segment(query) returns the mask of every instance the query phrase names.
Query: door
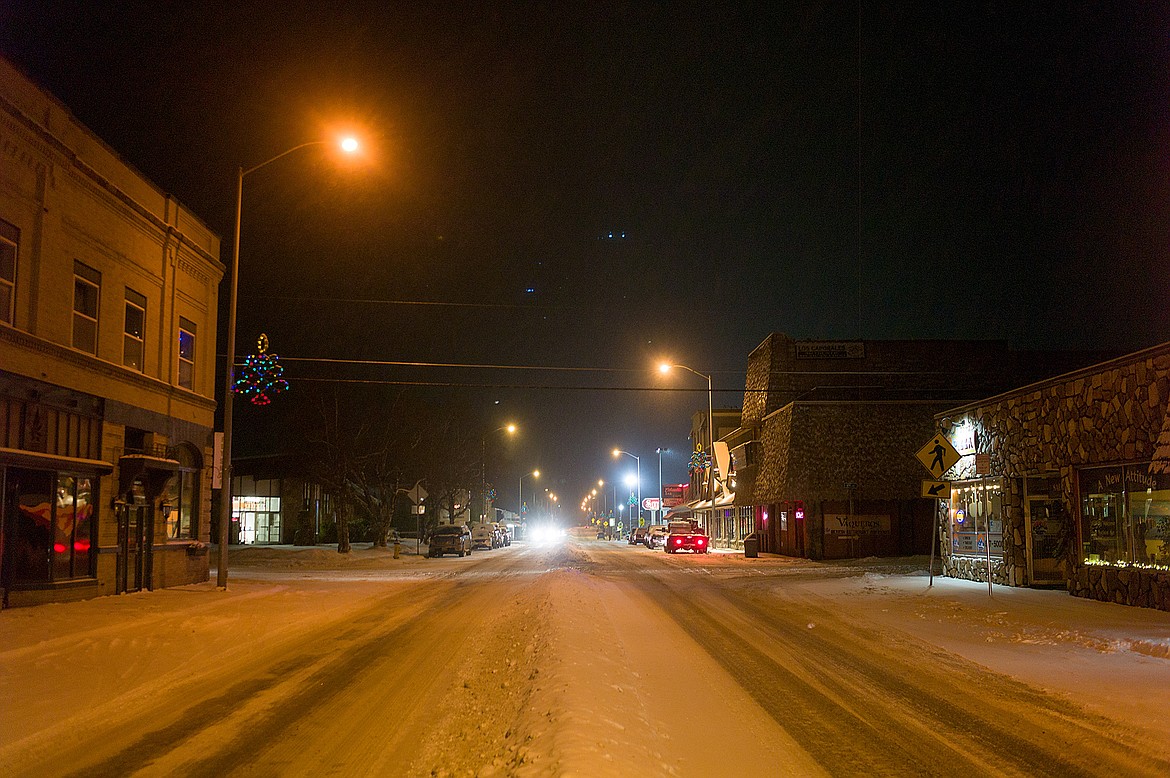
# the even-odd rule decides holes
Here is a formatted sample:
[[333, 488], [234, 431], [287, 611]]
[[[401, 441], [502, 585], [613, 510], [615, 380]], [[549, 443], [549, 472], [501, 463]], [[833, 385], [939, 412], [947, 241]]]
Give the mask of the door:
[[116, 574], [116, 593], [137, 592], [149, 586], [148, 575], [147, 528], [147, 506], [128, 504], [120, 507], [118, 515], [118, 562]]
[[1028, 529], [1028, 543], [1030, 580], [1035, 585], [1063, 584], [1065, 578], [1058, 564], [1066, 552], [1065, 543], [1071, 528], [1065, 514], [1061, 498], [1059, 477], [1028, 477], [1025, 505], [1025, 517]]

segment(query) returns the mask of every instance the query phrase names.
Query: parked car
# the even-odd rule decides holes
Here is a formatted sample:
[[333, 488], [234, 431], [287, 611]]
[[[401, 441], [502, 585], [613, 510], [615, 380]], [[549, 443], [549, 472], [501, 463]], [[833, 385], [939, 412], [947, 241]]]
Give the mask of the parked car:
[[478, 548], [493, 549], [498, 547], [497, 536], [496, 531], [492, 525], [487, 523], [476, 523], [471, 530], [471, 540], [473, 548]]
[[627, 543], [630, 545], [644, 544], [649, 528], [644, 526], [634, 527], [631, 532]]
[[647, 533], [643, 541], [647, 547], [652, 549], [664, 547], [668, 532], [668, 528], [664, 525], [653, 525], [647, 528]]
[[428, 553], [429, 558], [440, 557], [447, 553], [455, 553], [461, 557], [472, 554], [472, 534], [468, 527], [461, 524], [453, 525], [439, 525], [433, 532], [430, 539]]
[[495, 521], [494, 526], [498, 533], [501, 546], [510, 546], [512, 541], [511, 534], [505, 524]]

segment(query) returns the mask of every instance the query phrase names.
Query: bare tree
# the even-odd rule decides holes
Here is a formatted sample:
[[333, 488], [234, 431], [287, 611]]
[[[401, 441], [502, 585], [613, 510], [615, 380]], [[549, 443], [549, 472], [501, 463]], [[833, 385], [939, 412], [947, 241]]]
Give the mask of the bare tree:
[[331, 398], [318, 398], [320, 428], [314, 433], [310, 432], [307, 438], [312, 451], [311, 469], [314, 476], [335, 499], [338, 540], [338, 552], [347, 554], [351, 551], [350, 526], [358, 500], [357, 484], [362, 466], [362, 459], [356, 444], [361, 435], [361, 422], [355, 430], [342, 415], [340, 400], [335, 392]]
[[424, 445], [420, 447], [420, 460], [427, 479], [428, 488], [438, 508], [447, 510], [447, 515], [453, 517], [463, 509], [479, 483], [480, 473], [480, 457], [478, 428], [470, 422], [466, 410], [453, 403], [447, 403], [431, 414]]

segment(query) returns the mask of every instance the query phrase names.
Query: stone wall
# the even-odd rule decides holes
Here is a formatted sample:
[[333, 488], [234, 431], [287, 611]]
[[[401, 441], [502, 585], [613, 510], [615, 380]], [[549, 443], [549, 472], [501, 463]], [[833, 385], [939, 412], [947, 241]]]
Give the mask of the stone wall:
[[[980, 582], [987, 582], [987, 557], [963, 557], [943, 555], [942, 560], [942, 569], [945, 576]], [[991, 561], [992, 584], [1009, 585], [1009, 574], [1006, 566], [1002, 560], [997, 560], [993, 557]]]
[[[1078, 468], [1149, 461], [1153, 457], [1170, 396], [1170, 344], [1165, 344], [1089, 369], [1056, 378], [940, 415], [938, 420], [944, 433], [950, 434], [960, 424], [969, 422], [975, 429], [975, 450], [990, 455], [990, 474], [1004, 479], [1004, 553], [1002, 583], [1016, 586], [1031, 585], [1027, 573], [1027, 528], [1024, 513], [1023, 478], [1059, 472], [1069, 536], [1077, 538], [1080, 512], [1077, 495]], [[1170, 598], [1158, 593], [1169, 575], [1130, 568], [1084, 566], [1077, 543], [1070, 543], [1065, 564], [1069, 592], [1078, 596], [1170, 610]], [[942, 562], [947, 575], [985, 581], [987, 573], [963, 558], [945, 556]], [[946, 476], [952, 480], [974, 478], [974, 457], [967, 457]]]
[[1108, 602], [1170, 611], [1170, 573], [1129, 567], [1118, 567], [1099, 565], [1080, 565], [1068, 581], [1068, 589], [1072, 595]]

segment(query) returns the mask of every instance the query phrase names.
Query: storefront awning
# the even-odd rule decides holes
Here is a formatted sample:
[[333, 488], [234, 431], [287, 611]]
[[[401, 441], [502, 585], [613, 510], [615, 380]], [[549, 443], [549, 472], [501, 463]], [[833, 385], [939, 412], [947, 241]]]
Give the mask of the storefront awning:
[[53, 455], [19, 449], [0, 448], [0, 463], [23, 467], [69, 471], [72, 470], [101, 473], [111, 473], [114, 468], [110, 463], [100, 460]]
[[[725, 507], [733, 505], [735, 497], [734, 493], [723, 493], [715, 499], [715, 508]], [[711, 500], [703, 500], [694, 506], [694, 510], [709, 510], [711, 507]]]

